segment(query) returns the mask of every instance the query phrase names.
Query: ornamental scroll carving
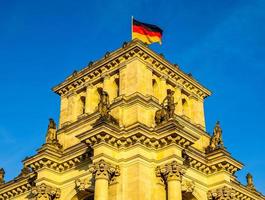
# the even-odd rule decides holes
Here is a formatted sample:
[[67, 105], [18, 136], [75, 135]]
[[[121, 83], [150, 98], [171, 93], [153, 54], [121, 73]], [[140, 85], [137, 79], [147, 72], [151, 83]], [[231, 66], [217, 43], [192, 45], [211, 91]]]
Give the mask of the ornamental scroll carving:
[[113, 183], [115, 183], [117, 181], [117, 177], [120, 175], [120, 171], [119, 166], [113, 166], [110, 164], [106, 162], [103, 159], [98, 162], [97, 162], [90, 166], [90, 172], [95, 175], [95, 179], [104, 179], [108, 180], [110, 184]]
[[76, 190], [80, 192], [83, 192], [88, 191], [92, 184], [91, 185], [91, 180], [87, 178], [88, 179], [84, 179], [80, 180], [82, 179], [77, 179], [75, 182], [76, 186]]
[[185, 173], [185, 168], [175, 161], [171, 161], [173, 162], [166, 164], [163, 166], [158, 166], [156, 169], [156, 175], [159, 179], [160, 177], [166, 184], [168, 181], [175, 180], [182, 181], [182, 177]]
[[31, 191], [31, 196], [32, 196], [31, 200], [54, 200], [59, 199], [61, 194], [60, 189], [54, 188], [45, 184], [46, 183], [43, 183], [37, 186], [34, 186]]
[[236, 200], [235, 193], [235, 191], [231, 188], [229, 188], [225, 186], [224, 187], [214, 190], [208, 192], [208, 200]]

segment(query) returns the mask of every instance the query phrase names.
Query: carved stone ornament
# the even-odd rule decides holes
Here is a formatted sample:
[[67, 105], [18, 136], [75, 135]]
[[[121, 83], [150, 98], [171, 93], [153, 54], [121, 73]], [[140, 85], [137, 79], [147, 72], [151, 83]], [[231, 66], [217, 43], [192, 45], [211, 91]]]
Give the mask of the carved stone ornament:
[[59, 144], [59, 142], [57, 138], [57, 130], [55, 121], [51, 118], [50, 117], [48, 127], [46, 135], [46, 144], [48, 144], [58, 147], [59, 149], [63, 147]]
[[0, 185], [5, 183], [4, 176], [5, 176], [5, 172], [3, 168], [0, 168]]
[[220, 122], [218, 121], [217, 121], [215, 126], [213, 136], [211, 138], [209, 146], [207, 148], [207, 152], [209, 153], [219, 148], [223, 148], [224, 147], [222, 137], [222, 130], [220, 126]]
[[32, 198], [30, 199], [33, 200], [55, 200], [60, 198], [60, 189], [53, 188], [49, 186], [48, 186], [44, 183], [41, 184], [37, 186], [34, 186], [31, 191]]
[[16, 179], [28, 177], [31, 172], [32, 172], [31, 168], [27, 167], [28, 166], [24, 166], [21, 171], [20, 173], [16, 178]]
[[114, 183], [116, 182], [116, 178], [120, 175], [120, 171], [119, 166], [113, 166], [103, 160], [103, 159], [98, 162], [90, 166], [90, 172], [94, 174], [96, 180], [99, 179], [106, 179], [110, 182], [108, 183]]
[[195, 185], [193, 181], [192, 181], [184, 180], [186, 181], [182, 181], [181, 187], [182, 185], [181, 189], [182, 187], [182, 191], [187, 192], [193, 193], [192, 192], [194, 191]]
[[86, 191], [91, 187], [91, 183], [89, 179], [84, 179], [80, 180], [82, 179], [77, 179], [75, 182], [77, 191], [82, 192]]
[[172, 162], [163, 166], [158, 166], [156, 169], [156, 175], [157, 177], [161, 176], [165, 182], [166, 184], [168, 181], [175, 180], [182, 181], [182, 177], [185, 173], [185, 171], [184, 167], [180, 165], [180, 164], [175, 161], [172, 161]]
[[229, 188], [225, 186], [224, 187], [214, 190], [208, 192], [208, 200], [236, 200], [235, 195], [235, 191], [231, 188]]
[[97, 120], [95, 124], [97, 124], [101, 122], [109, 122], [113, 124], [118, 124], [118, 122], [114, 117], [110, 115], [110, 108], [109, 95], [105, 90], [104, 92], [103, 88], [98, 88], [97, 90], [100, 97], [100, 99], [98, 105], [98, 110], [100, 114], [100, 118]]
[[174, 91], [170, 90], [172, 89], [167, 89], [167, 95], [163, 101], [161, 105], [162, 108], [156, 111], [155, 116], [155, 121], [157, 125], [158, 125], [169, 120], [169, 119], [174, 117], [175, 107], [177, 103], [174, 103]]
[[253, 180], [253, 177], [249, 172], [246, 177], [247, 181], [247, 188], [253, 190], [255, 190], [255, 188]]

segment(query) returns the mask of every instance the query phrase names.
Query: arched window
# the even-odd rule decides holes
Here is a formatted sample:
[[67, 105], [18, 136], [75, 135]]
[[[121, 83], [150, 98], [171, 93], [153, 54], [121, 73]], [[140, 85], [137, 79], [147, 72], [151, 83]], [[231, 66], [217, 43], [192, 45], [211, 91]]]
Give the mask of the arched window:
[[159, 98], [159, 90], [157, 82], [154, 78], [152, 81], [153, 91], [153, 95], [154, 97]]
[[182, 101], [182, 114], [187, 117], [190, 117], [190, 112], [189, 114], [190, 109], [189, 111], [189, 106], [187, 100], [183, 98]]
[[120, 83], [119, 78], [117, 78], [114, 80], [116, 88], [115, 86], [116, 94], [116, 96], [114, 98], [119, 96], [119, 92], [120, 94], [119, 89], [119, 81]]
[[85, 114], [85, 110], [86, 98], [85, 96], [81, 96], [80, 98], [81, 104], [81, 114]]

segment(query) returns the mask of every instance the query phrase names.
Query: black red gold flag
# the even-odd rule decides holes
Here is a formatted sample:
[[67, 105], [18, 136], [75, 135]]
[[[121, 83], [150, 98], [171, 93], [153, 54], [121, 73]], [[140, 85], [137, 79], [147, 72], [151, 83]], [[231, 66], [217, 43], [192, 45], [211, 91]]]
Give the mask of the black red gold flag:
[[152, 24], [149, 24], [138, 21], [134, 19], [132, 19], [132, 39], [133, 39], [137, 38], [146, 43], [149, 44], [157, 42], [161, 44], [162, 44], [162, 38], [163, 30], [157, 26]]

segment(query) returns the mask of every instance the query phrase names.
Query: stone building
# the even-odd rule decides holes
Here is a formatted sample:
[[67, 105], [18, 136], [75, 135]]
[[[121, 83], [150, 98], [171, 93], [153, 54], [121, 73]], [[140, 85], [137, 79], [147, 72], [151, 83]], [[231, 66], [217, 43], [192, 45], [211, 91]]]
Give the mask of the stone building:
[[87, 67], [71, 75], [52, 89], [61, 97], [60, 116], [58, 126], [50, 119], [46, 136], [46, 142], [38, 149], [36, 154], [23, 160], [24, 167], [16, 178], [8, 182], [4, 183], [4, 170], [0, 169], [0, 200], [12, 199], [17, 200], [31, 199], [66, 200], [209, 200], [265, 200], [264, 196], [255, 189], [252, 176], [248, 173], [247, 180], [247, 185], [240, 184], [234, 174], [242, 168], [242, 164], [231, 156], [224, 147], [222, 139], [222, 130], [218, 121], [211, 135], [205, 131], [204, 99], [211, 95], [211, 92], [187, 74], [181, 71], [178, 66], [170, 63], [162, 56], [155, 53], [139, 40], [134, 40], [129, 43], [124, 43], [121, 48], [111, 53], [107, 52], [103, 58], [95, 62], [90, 62]]

